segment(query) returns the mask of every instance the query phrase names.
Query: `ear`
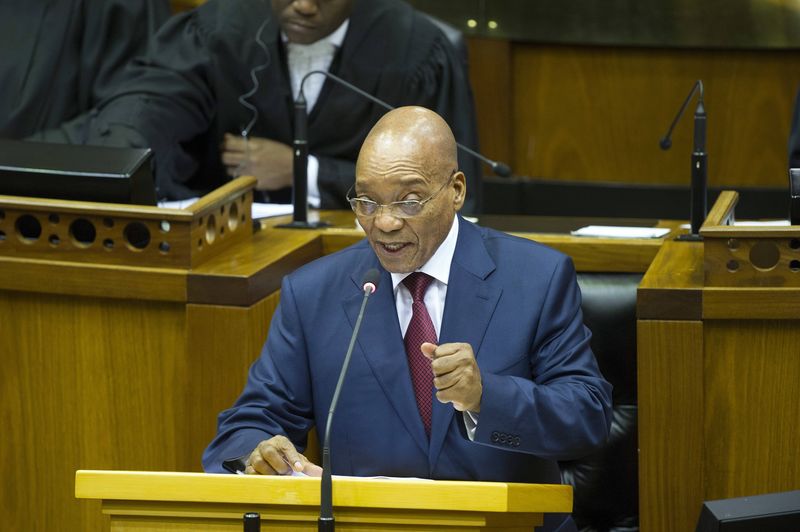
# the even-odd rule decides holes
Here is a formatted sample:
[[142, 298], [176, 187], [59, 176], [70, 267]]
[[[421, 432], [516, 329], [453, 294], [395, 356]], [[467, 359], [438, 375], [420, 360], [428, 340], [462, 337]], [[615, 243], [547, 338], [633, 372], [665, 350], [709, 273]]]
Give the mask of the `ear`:
[[462, 207], [465, 200], [467, 191], [466, 178], [463, 172], [459, 171], [453, 176], [453, 187], [455, 194], [453, 200], [454, 210], [459, 211]]

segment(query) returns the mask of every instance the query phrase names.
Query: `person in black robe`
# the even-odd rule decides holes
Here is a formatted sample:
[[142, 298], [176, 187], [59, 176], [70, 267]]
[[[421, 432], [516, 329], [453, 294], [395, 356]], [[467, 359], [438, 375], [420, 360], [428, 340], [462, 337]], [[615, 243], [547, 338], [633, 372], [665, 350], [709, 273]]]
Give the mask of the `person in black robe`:
[[[121, 79], [125, 65], [134, 57], [145, 52], [149, 36], [170, 16], [168, 0], [0, 0], [0, 122], [0, 138], [24, 138], [60, 125], [88, 112], [102, 100], [110, 96]], [[67, 140], [54, 133], [48, 140]]]
[[[121, 145], [153, 147], [156, 157], [156, 178], [159, 198], [182, 199], [207, 193], [230, 179], [220, 153], [227, 134], [241, 135], [246, 129], [251, 141], [263, 137], [290, 146], [293, 139], [292, 112], [293, 101], [279, 21], [268, 3], [261, 0], [210, 0], [202, 6], [172, 18], [155, 36], [148, 57], [133, 64], [124, 87], [104, 104], [91, 126], [91, 142]], [[459, 141], [475, 149], [477, 142], [473, 100], [463, 61], [440, 29], [426, 16], [397, 0], [354, 0], [345, 37], [328, 70], [394, 106], [415, 104], [433, 109], [448, 121]], [[386, 110], [327, 79], [309, 116], [309, 152], [319, 160], [318, 183], [322, 208], [349, 208], [344, 196], [354, 180], [354, 162], [365, 135]], [[469, 179], [467, 212], [479, 211], [480, 164], [468, 155], [460, 156], [460, 165]], [[270, 200], [290, 200], [290, 189], [269, 191]]]

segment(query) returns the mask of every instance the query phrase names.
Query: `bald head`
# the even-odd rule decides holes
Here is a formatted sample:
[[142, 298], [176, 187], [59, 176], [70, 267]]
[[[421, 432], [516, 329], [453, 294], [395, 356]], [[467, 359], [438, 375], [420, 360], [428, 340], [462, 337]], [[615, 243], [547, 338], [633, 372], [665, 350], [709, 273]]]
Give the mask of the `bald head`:
[[[384, 268], [391, 272], [412, 272], [424, 265], [434, 254], [451, 230], [456, 214], [463, 204], [466, 193], [465, 175], [458, 171], [455, 140], [447, 123], [434, 112], [420, 107], [402, 107], [387, 113], [371, 130], [362, 147], [356, 164], [355, 205], [356, 213], [371, 245]], [[371, 211], [358, 210], [364, 205], [371, 205]]]
[[383, 164], [387, 171], [394, 165], [411, 164], [415, 166], [433, 182], [438, 182], [442, 179], [447, 179], [458, 168], [456, 143], [450, 127], [438, 114], [422, 107], [399, 107], [387, 113], [376, 123], [363, 143], [357, 162], [356, 176], [360, 166], [374, 163]]

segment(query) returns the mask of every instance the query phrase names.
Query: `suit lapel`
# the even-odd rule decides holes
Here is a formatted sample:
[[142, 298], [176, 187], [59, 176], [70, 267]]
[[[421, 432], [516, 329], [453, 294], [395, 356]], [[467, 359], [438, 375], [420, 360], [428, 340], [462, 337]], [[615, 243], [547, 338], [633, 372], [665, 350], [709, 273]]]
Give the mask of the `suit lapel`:
[[[363, 355], [380, 385], [396, 412], [398, 417], [424, 454], [428, 454], [428, 442], [418, 410], [410, 378], [407, 360], [398, 321], [390, 274], [379, 267], [381, 278], [378, 291], [370, 297], [365, 313], [357, 342], [358, 348]], [[342, 303], [351, 325], [354, 327], [363, 297], [360, 288], [362, 271], [352, 276], [356, 288], [355, 295], [347, 297]]]
[[[491, 285], [487, 279], [496, 266], [487, 251], [478, 228], [459, 217], [459, 236], [451, 267], [439, 344], [453, 342], [465, 342], [471, 345], [480, 364], [480, 349], [484, 336], [501, 294], [502, 290]], [[455, 411], [451, 404], [444, 404], [434, 399], [430, 448], [430, 463], [433, 470]]]

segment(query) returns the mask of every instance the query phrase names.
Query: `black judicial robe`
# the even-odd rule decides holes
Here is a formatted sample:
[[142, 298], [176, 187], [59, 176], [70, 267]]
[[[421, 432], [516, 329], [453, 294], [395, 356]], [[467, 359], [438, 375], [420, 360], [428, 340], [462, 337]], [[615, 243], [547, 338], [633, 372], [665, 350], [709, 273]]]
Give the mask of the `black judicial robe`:
[[[253, 118], [253, 113], [240, 100], [253, 88], [252, 73], [259, 85], [248, 100], [258, 111], [251, 135], [291, 144], [293, 138], [291, 90], [279, 26], [265, 0], [211, 0], [194, 10], [174, 17], [155, 36], [149, 58], [133, 63], [123, 89], [105, 103], [92, 127], [93, 142], [147, 144], [156, 152], [156, 176], [160, 197], [179, 199], [204, 194], [228, 180], [220, 155], [220, 144], [226, 132], [239, 134]], [[330, 71], [395, 106], [415, 104], [431, 108], [443, 116], [451, 126], [458, 141], [474, 148], [477, 142], [472, 96], [463, 62], [443, 33], [424, 16], [402, 2], [390, 0], [356, 0], [346, 36]], [[354, 163], [365, 136], [385, 110], [349, 90], [326, 80], [319, 98], [309, 117], [309, 151], [319, 159], [319, 186], [323, 208], [348, 208], [344, 194], [354, 181]], [[467, 155], [458, 160], [468, 179], [468, 213], [477, 211], [481, 166]]]
[[0, 0], [0, 137], [23, 138], [45, 129], [53, 128], [86, 112], [112, 94], [128, 61], [145, 51], [148, 38], [170, 15], [168, 0]]

